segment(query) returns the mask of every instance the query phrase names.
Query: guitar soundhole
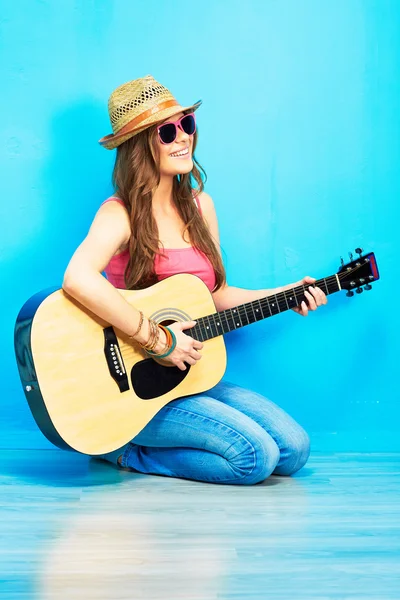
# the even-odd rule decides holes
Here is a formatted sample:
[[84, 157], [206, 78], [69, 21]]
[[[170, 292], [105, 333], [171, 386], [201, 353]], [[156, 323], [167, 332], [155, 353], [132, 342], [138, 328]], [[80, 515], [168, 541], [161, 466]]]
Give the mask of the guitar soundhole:
[[148, 400], [156, 398], [163, 395], [177, 387], [184, 379], [188, 374], [190, 370], [190, 365], [185, 363], [187, 368], [184, 372], [178, 368], [173, 366], [169, 367], [163, 366], [149, 358], [137, 363], [132, 367], [131, 374], [131, 381], [134, 392], [140, 398], [144, 400]]

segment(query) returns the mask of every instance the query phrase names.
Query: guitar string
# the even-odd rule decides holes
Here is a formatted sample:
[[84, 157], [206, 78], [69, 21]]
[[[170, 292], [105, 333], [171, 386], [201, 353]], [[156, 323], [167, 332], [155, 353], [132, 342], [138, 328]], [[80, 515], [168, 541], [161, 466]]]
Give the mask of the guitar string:
[[[239, 324], [239, 327], [248, 325], [263, 319], [267, 317], [264, 316], [260, 319], [249, 322], [247, 311], [250, 309], [245, 308], [245, 305], [259, 302], [263, 314], [264, 309], [268, 309], [270, 313], [268, 316], [273, 316], [289, 309], [295, 308], [296, 306], [300, 306], [301, 302], [294, 306], [289, 308], [287, 293], [302, 288], [303, 295], [307, 288], [313, 286], [311, 283], [310, 286], [305, 285], [301, 286], [297, 286], [281, 292], [267, 296], [257, 300], [252, 301], [231, 309], [227, 309], [218, 313], [213, 313], [216, 315], [224, 313], [224, 316], [229, 326], [232, 325], [228, 322], [228, 318], [233, 322], [238, 314], [240, 320], [242, 316], [246, 316], [248, 322], [243, 325], [243, 323]], [[329, 295], [329, 286], [334, 282], [337, 284], [336, 274], [316, 281], [315, 283], [322, 282], [325, 280]], [[345, 277], [349, 277], [355, 271], [362, 267], [364, 265], [359, 265], [344, 273], [337, 273], [337, 275], [342, 281]], [[278, 310], [278, 312], [274, 313], [269, 309], [276, 303], [279, 309], [281, 308], [280, 303], [283, 303], [284, 310]], [[213, 326], [217, 327], [214, 315], [209, 315], [199, 318], [203, 320], [208, 319], [214, 321]], [[199, 328], [201, 334], [207, 333], [207, 324], [205, 332], [203, 327]], [[276, 301], [272, 306], [268, 299], [272, 299], [275, 297]], [[230, 310], [232, 315], [225, 314]], [[297, 302], [296, 292], [292, 295], [294, 295]], [[235, 314], [231, 312], [235, 311]]]
[[[279, 302], [282, 301], [287, 304], [287, 299], [284, 291], [277, 294], [272, 294], [263, 298], [245, 303], [246, 304], [252, 304], [259, 301], [263, 313], [263, 308], [269, 308], [269, 298], [276, 298], [276, 302], [280, 309]], [[213, 326], [217, 327], [214, 314], [217, 315], [229, 311], [236, 310], [236, 311], [240, 318], [245, 315], [247, 316], [247, 310], [243, 304], [231, 309], [226, 309], [220, 313], [216, 313], [202, 317], [201, 317], [196, 321], [203, 320], [204, 323], [206, 319], [213, 319], [214, 321]], [[364, 264], [357, 265], [348, 271], [327, 277], [316, 281], [315, 284], [319, 281], [326, 281], [331, 280], [330, 283], [337, 282], [336, 275], [338, 276], [339, 280], [343, 280], [346, 276], [347, 278], [360, 268], [365, 265], [365, 261]], [[137, 353], [132, 344], [122, 342], [120, 345], [120, 349], [124, 348], [128, 349], [132, 349], [132, 353]], [[209, 330], [206, 325], [197, 328], [198, 333], [202, 335], [207, 334]], [[305, 285], [301, 286], [297, 286], [285, 291], [287, 292], [303, 288], [303, 294], [305, 291], [306, 286]], [[280, 312], [284, 312], [290, 308], [284, 306], [284, 310], [282, 311], [280, 310], [273, 315], [269, 309], [270, 315], [268, 316], [273, 316], [280, 313]], [[248, 322], [243, 325], [242, 322], [239, 327], [245, 326], [259, 321], [257, 320], [251, 322], [247, 319]], [[213, 336], [213, 338], [228, 332], [222, 332], [218, 334], [218, 330], [216, 328], [217, 336]], [[229, 319], [234, 320], [236, 315], [230, 314]], [[225, 318], [229, 325], [228, 317], [224, 314]], [[213, 325], [209, 325], [208, 327], [211, 327], [211, 331], [213, 334], [212, 326]], [[193, 327], [194, 331], [197, 327], [197, 325]], [[309, 284], [311, 285], [306, 287], [310, 287], [314, 284]], [[264, 315], [263, 318], [259, 320], [263, 320], [265, 317]], [[300, 307], [300, 304], [296, 305]], [[261, 306], [263, 304], [266, 306]]]

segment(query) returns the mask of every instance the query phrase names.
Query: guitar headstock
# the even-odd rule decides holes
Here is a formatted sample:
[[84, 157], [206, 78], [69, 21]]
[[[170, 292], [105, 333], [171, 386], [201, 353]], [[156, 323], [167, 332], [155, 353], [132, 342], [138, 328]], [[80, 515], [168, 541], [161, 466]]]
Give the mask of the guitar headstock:
[[364, 290], [371, 290], [371, 283], [379, 279], [379, 274], [374, 253], [370, 253], [362, 256], [363, 249], [358, 248], [354, 251], [360, 256], [357, 259], [353, 260], [353, 255], [349, 252], [350, 262], [345, 265], [343, 259], [341, 259], [342, 265], [337, 274], [341, 288], [348, 290], [346, 296], [354, 296], [353, 288], [357, 293], [360, 293]]

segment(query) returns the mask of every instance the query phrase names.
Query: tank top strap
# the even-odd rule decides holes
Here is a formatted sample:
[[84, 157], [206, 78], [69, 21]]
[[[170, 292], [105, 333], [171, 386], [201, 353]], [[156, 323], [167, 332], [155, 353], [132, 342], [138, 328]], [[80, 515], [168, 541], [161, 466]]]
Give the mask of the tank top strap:
[[126, 206], [125, 205], [122, 199], [119, 198], [114, 196], [112, 196], [108, 198], [100, 205], [102, 205], [108, 202], [112, 201], [116, 201], [124, 206]]
[[[126, 206], [125, 205], [122, 199], [119, 198], [114, 196], [112, 196], [103, 201], [101, 205], [111, 201], [116, 201], [124, 206]], [[201, 214], [202, 214], [202, 210], [199, 198], [197, 197], [199, 196], [194, 196], [194, 201], [200, 213]]]

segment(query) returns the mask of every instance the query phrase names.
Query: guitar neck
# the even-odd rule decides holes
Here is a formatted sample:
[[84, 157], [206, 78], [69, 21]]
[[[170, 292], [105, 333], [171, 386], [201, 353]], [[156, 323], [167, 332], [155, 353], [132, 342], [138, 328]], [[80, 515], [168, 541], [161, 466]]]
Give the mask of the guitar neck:
[[[190, 331], [190, 336], [199, 341], [204, 341], [218, 336], [286, 311], [300, 305], [305, 298], [305, 291], [309, 286], [300, 285], [294, 288], [237, 306], [233, 308], [221, 311], [196, 319], [197, 323]], [[335, 293], [341, 289], [338, 277], [336, 274], [329, 277], [315, 281], [315, 285], [320, 288], [328, 295]]]

